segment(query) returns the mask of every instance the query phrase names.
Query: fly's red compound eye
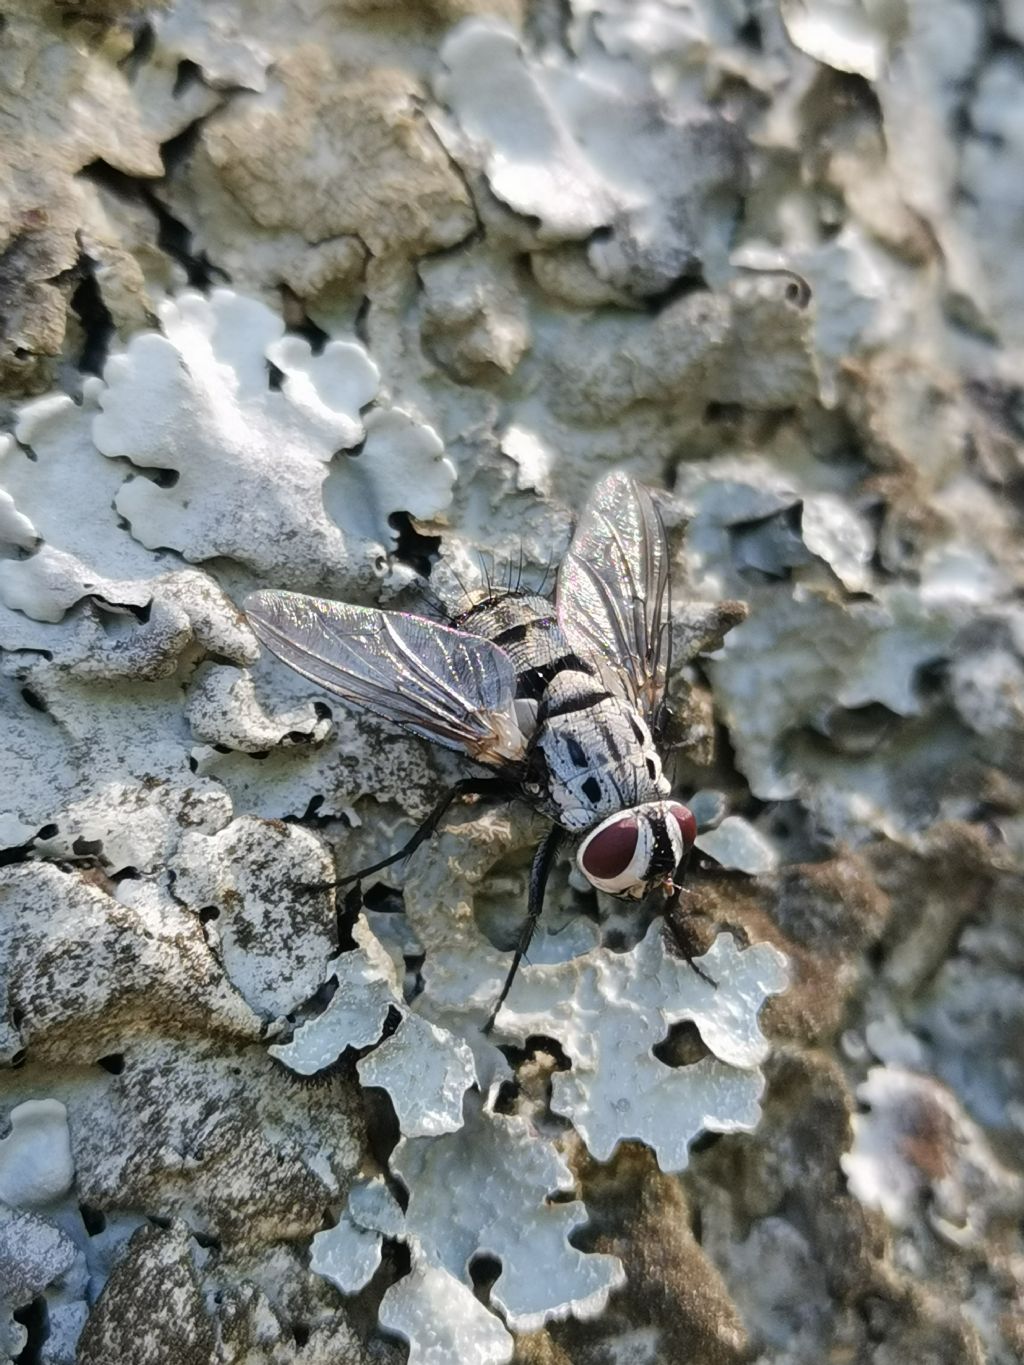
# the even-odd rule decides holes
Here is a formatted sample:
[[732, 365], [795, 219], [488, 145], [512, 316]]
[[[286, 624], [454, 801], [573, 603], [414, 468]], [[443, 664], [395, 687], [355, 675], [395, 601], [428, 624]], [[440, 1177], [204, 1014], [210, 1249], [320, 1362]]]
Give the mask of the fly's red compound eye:
[[685, 849], [689, 849], [694, 842], [697, 835], [697, 827], [694, 815], [688, 808], [680, 804], [675, 804], [670, 807], [670, 813], [677, 823], [683, 838]]
[[587, 875], [600, 881], [613, 881], [624, 873], [629, 866], [635, 854], [639, 833], [637, 820], [629, 815], [599, 830], [588, 843], [582, 854], [581, 865]]

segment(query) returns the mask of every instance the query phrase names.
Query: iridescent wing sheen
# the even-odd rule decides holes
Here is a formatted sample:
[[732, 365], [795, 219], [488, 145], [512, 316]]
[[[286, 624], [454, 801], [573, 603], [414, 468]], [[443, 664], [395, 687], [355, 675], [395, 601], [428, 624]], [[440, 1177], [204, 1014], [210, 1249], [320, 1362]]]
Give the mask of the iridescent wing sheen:
[[661, 721], [669, 652], [669, 558], [664, 526], [647, 490], [628, 474], [616, 471], [602, 480], [587, 503], [559, 573], [557, 595], [558, 616], [562, 630], [580, 655], [598, 662], [609, 688], [632, 703], [655, 730]]
[[435, 743], [462, 751], [479, 762], [499, 767], [516, 763], [524, 754], [526, 742], [516, 723], [514, 701], [517, 674], [509, 657], [489, 641], [410, 614], [370, 609], [287, 592], [263, 591], [248, 596], [243, 607], [258, 638], [296, 672], [340, 697]]

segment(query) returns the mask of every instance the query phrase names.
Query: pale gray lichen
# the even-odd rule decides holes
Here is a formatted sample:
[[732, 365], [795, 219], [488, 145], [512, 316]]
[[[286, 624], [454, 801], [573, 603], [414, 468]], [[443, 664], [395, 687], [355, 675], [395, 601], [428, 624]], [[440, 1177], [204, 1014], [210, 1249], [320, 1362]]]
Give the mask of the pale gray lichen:
[[511, 270], [497, 271], [482, 251], [476, 256], [469, 250], [454, 258], [425, 261], [418, 268], [425, 287], [422, 333], [425, 344], [443, 369], [462, 382], [471, 382], [498, 373], [512, 374], [531, 342], [526, 311]]
[[160, 49], [170, 57], [191, 61], [201, 68], [205, 79], [214, 87], [231, 87], [260, 91], [266, 88], [266, 72], [271, 59], [270, 53], [247, 33], [241, 13], [236, 5], [229, 3], [218, 6], [215, 10], [197, 0], [179, 0], [170, 11], [157, 11], [152, 18]]
[[[405, 1215], [379, 1182], [354, 1189], [350, 1207], [336, 1228], [317, 1237], [314, 1267], [350, 1292], [366, 1282], [379, 1260], [380, 1235], [399, 1236], [410, 1243], [412, 1272], [388, 1289], [381, 1306], [381, 1322], [410, 1340], [410, 1359], [440, 1365], [457, 1349], [461, 1358], [507, 1361], [511, 1356], [512, 1340], [498, 1319], [475, 1300], [468, 1282], [469, 1265], [475, 1255], [494, 1255], [503, 1265], [490, 1296], [511, 1328], [526, 1332], [570, 1313], [587, 1318], [601, 1311], [611, 1290], [622, 1283], [622, 1269], [616, 1257], [577, 1252], [567, 1238], [587, 1217], [578, 1201], [549, 1203], [550, 1196], [573, 1189], [574, 1180], [565, 1162], [547, 1141], [533, 1134], [527, 1121], [489, 1113], [477, 1099], [467, 1099], [464, 1125], [446, 1137], [403, 1138], [390, 1161], [392, 1169], [409, 1193]], [[466, 1194], [465, 1200], [453, 1204], [450, 1195], [455, 1186]]]
[[778, 850], [758, 829], [740, 816], [727, 815], [712, 829], [699, 834], [695, 845], [700, 851], [713, 857], [721, 866], [754, 875], [760, 875], [773, 871], [779, 864]]
[[26, 1102], [15, 1107], [10, 1114], [11, 1132], [0, 1141], [0, 1200], [14, 1208], [27, 1209], [46, 1206], [61, 1198], [69, 1190], [74, 1178], [74, 1172], [65, 1106], [57, 1100], [47, 1099]]
[[409, 1365], [445, 1365], [448, 1361], [471, 1359], [483, 1365], [504, 1365], [511, 1360], [514, 1348], [513, 1339], [461, 1281], [445, 1268], [429, 1264], [415, 1264], [411, 1272], [388, 1290], [380, 1309], [380, 1323], [409, 1342]]
[[[102, 384], [87, 380], [80, 405], [59, 394], [28, 404], [21, 411], [16, 430], [19, 445], [10, 440], [0, 450], [0, 476], [8, 512], [0, 531], [0, 544], [29, 552], [0, 561], [0, 602], [40, 622], [58, 622], [80, 601], [91, 596], [115, 607], [154, 608], [156, 614], [141, 637], [168, 636], [163, 653], [169, 673], [186, 641], [188, 627], [205, 645], [247, 663], [255, 656], [253, 637], [240, 625], [236, 612], [212, 579], [171, 559], [166, 553], [146, 551], [119, 522], [112, 505], [125, 480], [126, 466], [101, 459], [91, 439], [91, 426], [99, 406]], [[21, 644], [11, 620], [4, 646], [17, 649]], [[95, 651], [86, 649], [81, 668], [93, 660]], [[139, 660], [132, 660], [130, 670], [137, 673]]]
[[[12, 1361], [27, 1347], [28, 1333], [12, 1314], [70, 1273], [79, 1257], [79, 1249], [52, 1215], [75, 1181], [66, 1107], [56, 1099], [47, 1099], [22, 1102], [9, 1112], [10, 1133], [0, 1141], [0, 1348]], [[62, 1337], [60, 1318], [62, 1305], [54, 1301], [54, 1339]], [[85, 1305], [80, 1303], [71, 1335], [72, 1342], [84, 1319]]]
[[[465, 1043], [406, 1009], [396, 978], [395, 966], [363, 921], [354, 930], [361, 947], [341, 955], [333, 963], [334, 994], [324, 1011], [300, 1026], [289, 1044], [273, 1044], [271, 1053], [299, 1074], [312, 1075], [334, 1062], [346, 1048], [365, 1048], [381, 1044], [359, 1061], [357, 1069], [364, 1086], [377, 1086], [389, 1092], [403, 1133], [409, 1136], [437, 1135], [461, 1127], [463, 1094], [477, 1080], [472, 1052]], [[397, 1029], [381, 1042], [384, 1026], [392, 1010], [401, 1016]]]
[[865, 1110], [855, 1118], [855, 1142], [842, 1163], [852, 1191], [867, 1205], [880, 1209], [895, 1227], [905, 1227], [923, 1215], [946, 1242], [962, 1248], [983, 1243], [990, 1220], [1001, 1220], [1024, 1207], [1024, 1181], [1000, 1162], [981, 1129], [968, 1117], [951, 1092], [929, 1077], [894, 1065], [872, 1068], [857, 1094]]
[[[382, 1238], [377, 1230], [360, 1226], [346, 1210], [333, 1228], [316, 1234], [313, 1240], [310, 1259], [311, 1269], [332, 1283], [343, 1293], [356, 1293], [367, 1285], [380, 1265], [382, 1257]], [[399, 1223], [394, 1235], [401, 1231], [401, 1209]]]
[[[374, 828], [389, 838], [403, 819], [425, 816], [435, 799], [438, 785], [446, 779], [445, 757], [429, 746], [391, 743], [394, 734], [374, 718], [358, 714], [288, 669], [265, 651], [254, 665], [243, 671], [232, 668], [200, 670], [190, 691], [188, 712], [195, 738], [202, 741], [189, 750], [198, 773], [217, 781], [230, 795], [236, 809], [257, 813], [265, 818], [300, 818], [312, 809], [321, 817], [344, 817], [352, 826], [360, 826], [359, 803], [366, 798], [401, 799], [402, 811], [380, 809], [375, 815]], [[215, 698], [223, 703], [223, 710], [216, 709]], [[268, 750], [271, 732], [277, 736]]]
[[897, 36], [896, 16], [883, 5], [867, 3], [836, 3], [832, 0], [781, 0], [780, 10], [790, 36], [795, 44], [810, 55], [840, 70], [856, 74], [875, 81], [882, 72], [889, 48]]
[[[538, 219], [542, 239], [553, 242], [590, 239], [586, 253], [598, 277], [638, 297], [658, 294], [680, 278], [703, 271], [713, 279], [723, 273], [730, 205], [737, 205], [744, 174], [743, 141], [733, 124], [705, 107], [660, 100], [654, 87], [645, 89], [636, 71], [618, 68], [606, 57], [568, 63], [530, 60], [510, 28], [484, 19], [469, 21], [449, 35], [440, 52], [447, 72], [437, 84], [464, 140], [450, 140], [455, 154], [471, 164], [478, 153], [493, 194], [517, 212]], [[641, 142], [635, 135], [642, 125], [645, 135]]]
[[[68, 659], [39, 646], [7, 654], [3, 671], [13, 675], [10, 696], [23, 698], [4, 718], [14, 741], [0, 756], [5, 783], [2, 801], [21, 827], [31, 830], [15, 844], [39, 834], [40, 848], [51, 856], [74, 856], [80, 840], [106, 842], [107, 865], [115, 873], [129, 867], [150, 871], [162, 865], [179, 840], [183, 826], [213, 830], [230, 820], [231, 800], [217, 784], [194, 777], [180, 720], [181, 689], [176, 681], [124, 680], [136, 645], [146, 657], [148, 624], [136, 625], [130, 615], [124, 627], [100, 631], [103, 645], [80, 671], [77, 639]], [[131, 699], [134, 726], [126, 733], [123, 727], [123, 707]], [[23, 699], [26, 695], [36, 703], [32, 711]]]
[[[459, 1027], [456, 1000], [446, 1001], [445, 981], [464, 993], [459, 1005], [484, 1015], [500, 985], [504, 955], [488, 952], [478, 932], [452, 916], [449, 876], [446, 943], [427, 953], [430, 973], [417, 1006], [449, 1024], [444, 1029], [407, 1010], [396, 989], [394, 969], [364, 927], [356, 932], [363, 948], [340, 955], [335, 964], [337, 990], [324, 1011], [298, 1029], [291, 1044], [272, 1044], [271, 1052], [290, 1067], [309, 1073], [326, 1067], [348, 1046], [373, 1048], [357, 1065], [362, 1082], [390, 1089], [403, 1139], [389, 1166], [411, 1191], [403, 1233], [414, 1250], [460, 1275], [473, 1252], [496, 1254], [505, 1268], [491, 1295], [511, 1326], [528, 1331], [550, 1317], [592, 1312], [611, 1284], [575, 1252], [567, 1263], [565, 1236], [584, 1216], [576, 1212], [531, 1230], [498, 1214], [498, 1208], [521, 1207], [523, 1199], [511, 1191], [486, 1195], [493, 1212], [485, 1219], [477, 1195], [470, 1202], [475, 1223], [462, 1234], [477, 1240], [441, 1253], [454, 1234], [446, 1171], [492, 1185], [500, 1168], [511, 1181], [518, 1154], [551, 1161], [555, 1153], [537, 1137], [523, 1147], [526, 1132], [464, 1094], [475, 1079], [487, 1080], [496, 1072], [483, 1037], [469, 1033], [462, 1042], [448, 1030]], [[738, 954], [730, 938], [721, 937], [702, 963], [718, 982], [714, 988], [667, 952], [658, 926], [629, 954], [610, 955], [603, 948], [583, 952], [552, 937], [553, 965], [524, 967], [497, 1021], [497, 1037], [557, 1036], [574, 1066], [554, 1079], [552, 1109], [569, 1117], [596, 1157], [605, 1161], [621, 1138], [638, 1137], [652, 1145], [665, 1169], [682, 1169], [689, 1145], [703, 1130], [736, 1131], [756, 1125], [763, 1079], [755, 1067], [768, 1047], [755, 1021], [765, 995], [782, 989], [786, 979], [779, 953], [763, 945]], [[350, 1207], [317, 1244], [316, 1267], [349, 1293], [375, 1271], [380, 1255], [374, 1218]], [[715, 1057], [679, 1071], [657, 1060], [651, 1051], [681, 1019], [693, 1019]], [[527, 1273], [515, 1250], [528, 1245], [533, 1258], [550, 1242], [541, 1280], [546, 1298], [517, 1278]], [[417, 1280], [398, 1297], [427, 1307], [431, 1296]], [[375, 1047], [391, 1010], [404, 1016], [393, 1035]], [[421, 891], [409, 910], [429, 942], [433, 935], [417, 908]], [[417, 861], [435, 869], [443, 858], [443, 845]], [[477, 990], [470, 990], [468, 973], [474, 960], [483, 968]], [[561, 1184], [568, 1173], [556, 1165], [543, 1178]]]
[[[732, 937], [722, 934], [698, 963], [707, 980], [686, 961], [667, 952], [661, 926], [655, 924], [631, 953], [610, 954], [601, 949], [562, 964], [524, 968], [497, 1019], [497, 1030], [522, 1042], [532, 1034], [557, 1036], [572, 1063], [571, 1070], [557, 1073], [552, 1082], [552, 1109], [571, 1119], [595, 1157], [607, 1161], [619, 1140], [638, 1137], [653, 1147], [663, 1170], [681, 1170], [687, 1164], [689, 1144], [704, 1131], [738, 1131], [755, 1127], [764, 1082], [755, 1065], [767, 1054], [767, 1044], [757, 1024], [757, 1014], [766, 996], [784, 989], [788, 980], [782, 954], [765, 944], [739, 952]], [[685, 1020], [695, 1023], [712, 1056], [679, 1070], [657, 1059], [653, 1049], [667, 1038], [671, 1025]]]
[[405, 1212], [380, 1176], [356, 1182], [351, 1189], [347, 1206], [335, 1226], [317, 1234], [312, 1241], [311, 1268], [328, 1279], [344, 1292], [357, 1292], [369, 1282], [381, 1261], [382, 1237], [401, 1238], [405, 1231]]
[[[743, 767], [754, 791], [764, 799], [779, 799], [797, 794], [802, 786], [787, 762], [783, 746], [788, 735], [804, 726], [824, 729], [836, 708], [852, 710], [872, 704], [883, 705], [897, 716], [915, 716], [923, 706], [914, 684], [922, 667], [950, 655], [957, 626], [967, 615], [949, 601], [930, 603], [920, 595], [898, 587], [878, 594], [880, 600], [844, 605], [831, 596], [797, 587], [733, 631], [713, 666], [713, 674]], [[750, 669], [751, 651], [757, 656], [757, 665]]]
[[366, 929], [356, 929], [356, 936], [363, 946], [339, 956], [334, 964], [333, 977], [336, 988], [326, 1008], [319, 1014], [298, 1028], [290, 1043], [272, 1045], [269, 1052], [291, 1069], [303, 1075], [313, 1075], [333, 1063], [347, 1047], [362, 1048], [376, 1043], [380, 1039], [389, 1011], [398, 1004], [399, 997], [393, 964]]
[[[572, 1191], [575, 1181], [567, 1165], [550, 1143], [535, 1134], [527, 1120], [487, 1112], [477, 1100], [468, 1100], [463, 1128], [440, 1139], [403, 1138], [392, 1158], [392, 1168], [409, 1192], [405, 1232], [417, 1258], [438, 1265], [464, 1281], [473, 1255], [490, 1253], [502, 1261], [502, 1271], [492, 1288], [492, 1300], [513, 1328], [530, 1331], [552, 1317], [593, 1316], [600, 1312], [611, 1290], [623, 1282], [622, 1270], [615, 1256], [579, 1253], [567, 1239], [587, 1218], [581, 1202], [549, 1202], [556, 1191]], [[448, 1193], [455, 1180], [474, 1194], [453, 1209]], [[506, 1218], [509, 1207], [520, 1211], [516, 1220]]]
[[[315, 1238], [313, 1267], [350, 1293], [364, 1285], [379, 1264], [381, 1236], [407, 1239], [414, 1257], [411, 1273], [386, 1292], [380, 1319], [411, 1341], [411, 1359], [442, 1362], [455, 1342], [474, 1359], [510, 1359], [512, 1340], [496, 1318], [476, 1304], [467, 1283], [467, 1270], [475, 1254], [497, 1256], [503, 1270], [492, 1290], [492, 1299], [511, 1327], [525, 1332], [570, 1312], [586, 1318], [601, 1310], [610, 1290], [622, 1282], [621, 1267], [613, 1256], [583, 1254], [570, 1247], [566, 1237], [586, 1218], [578, 1203], [545, 1203], [548, 1195], [574, 1187], [568, 1168], [548, 1143], [533, 1135], [525, 1121], [490, 1114], [476, 1101], [468, 1100], [465, 1126], [445, 1139], [403, 1139], [390, 1164], [409, 1192], [408, 1212], [403, 1211], [379, 1179], [355, 1187], [339, 1224]], [[454, 1184], [475, 1191], [467, 1205], [456, 1211], [447, 1195]], [[508, 1219], [507, 1209], [517, 1208], [517, 1218]]]
[[318, 712], [312, 700], [306, 700], [281, 710], [269, 711], [257, 694], [255, 683], [251, 673], [231, 666], [207, 664], [198, 671], [191, 688], [186, 713], [193, 735], [207, 745], [220, 747], [238, 753], [261, 754], [289, 740], [303, 739], [313, 744], [323, 743], [330, 733], [330, 721]]
[[390, 1092], [401, 1132], [410, 1137], [433, 1136], [461, 1127], [463, 1095], [477, 1080], [473, 1055], [466, 1043], [453, 1039], [448, 1032], [411, 1013], [404, 1018], [397, 1031], [356, 1065], [363, 1086], [376, 1086]]
[[[412, 459], [420, 476], [404, 509], [428, 517], [448, 504], [454, 472], [435, 436], [398, 411], [379, 413], [368, 433], [359, 414], [378, 392], [379, 372], [358, 344], [332, 341], [318, 357], [300, 338], [285, 336], [282, 320], [260, 303], [221, 289], [209, 298], [189, 293], [161, 308], [163, 335], [142, 334], [109, 363], [92, 434], [102, 454], [177, 473], [173, 488], [140, 477], [122, 485], [114, 502], [138, 539], [151, 547], [170, 545], [192, 561], [226, 555], [288, 584], [352, 589], [374, 578], [392, 535], [386, 519], [394, 509], [399, 471]], [[360, 444], [365, 434], [371, 446], [358, 462], [334, 470], [335, 489], [325, 490], [332, 455]], [[268, 362], [281, 376], [279, 386], [268, 383]], [[334, 517], [327, 515], [325, 496], [331, 500]], [[369, 512], [359, 519], [360, 502]]]
[[[51, 1221], [28, 1212], [13, 1209], [4, 1204], [0, 1208], [0, 1351], [5, 1362], [17, 1360], [28, 1346], [28, 1331], [14, 1316], [15, 1311], [47, 1293], [52, 1305], [54, 1343], [72, 1345], [81, 1329], [87, 1311], [84, 1301], [78, 1304], [77, 1320], [72, 1324], [60, 1321], [64, 1314], [57, 1294], [51, 1288], [72, 1270], [79, 1254], [72, 1240]], [[72, 1328], [66, 1334], [61, 1328]]]

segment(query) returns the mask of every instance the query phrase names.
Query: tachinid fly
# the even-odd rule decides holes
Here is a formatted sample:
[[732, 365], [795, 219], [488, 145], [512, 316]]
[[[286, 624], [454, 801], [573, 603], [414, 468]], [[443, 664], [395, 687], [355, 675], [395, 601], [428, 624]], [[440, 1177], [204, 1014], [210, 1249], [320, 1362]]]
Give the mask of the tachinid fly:
[[577, 838], [576, 863], [593, 886], [617, 896], [638, 899], [660, 886], [674, 897], [697, 832], [689, 808], [671, 798], [658, 750], [667, 717], [664, 699], [670, 647], [668, 552], [664, 528], [647, 490], [625, 473], [612, 473], [599, 484], [588, 502], [558, 575], [556, 601], [520, 591], [492, 594], [470, 606], [449, 627], [414, 615], [351, 606], [286, 592], [257, 592], [244, 602], [249, 619], [260, 640], [299, 674], [417, 735], [461, 752], [490, 774], [466, 777], [447, 792], [405, 848], [347, 880], [353, 882], [406, 856], [431, 834], [454, 799], [467, 794], [519, 797], [553, 822], [532, 860], [527, 915], [509, 972], [488, 1026], [507, 994], [541, 913], [546, 882], [562, 840]]

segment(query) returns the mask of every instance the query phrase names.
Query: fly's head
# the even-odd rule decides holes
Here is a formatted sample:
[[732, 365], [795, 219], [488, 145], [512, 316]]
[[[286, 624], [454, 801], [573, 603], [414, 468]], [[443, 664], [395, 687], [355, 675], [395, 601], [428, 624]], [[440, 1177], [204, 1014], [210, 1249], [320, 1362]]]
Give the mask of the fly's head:
[[687, 806], [675, 801], [648, 802], [612, 815], [588, 833], [577, 850], [577, 863], [584, 876], [596, 888], [623, 898], [640, 899], [659, 886], [672, 890], [674, 875], [693, 845], [697, 833], [696, 820]]

